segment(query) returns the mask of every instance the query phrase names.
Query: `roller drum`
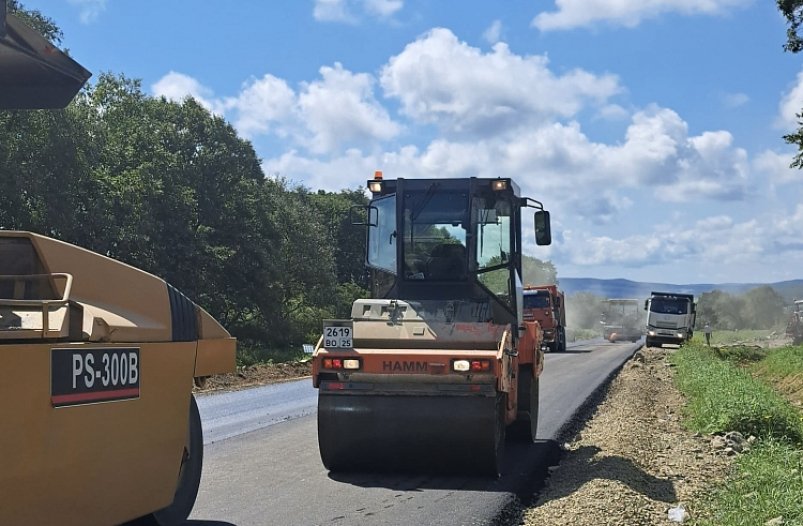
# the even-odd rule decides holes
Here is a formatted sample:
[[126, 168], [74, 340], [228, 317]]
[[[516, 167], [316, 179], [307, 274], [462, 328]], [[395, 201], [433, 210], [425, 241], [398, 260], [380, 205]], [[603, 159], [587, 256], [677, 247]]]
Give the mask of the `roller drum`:
[[331, 471], [406, 471], [464, 473], [498, 475], [504, 448], [505, 430], [503, 418], [504, 396], [499, 394], [488, 396], [447, 396], [339, 394], [320, 392], [318, 402], [318, 437], [320, 453], [324, 466]]

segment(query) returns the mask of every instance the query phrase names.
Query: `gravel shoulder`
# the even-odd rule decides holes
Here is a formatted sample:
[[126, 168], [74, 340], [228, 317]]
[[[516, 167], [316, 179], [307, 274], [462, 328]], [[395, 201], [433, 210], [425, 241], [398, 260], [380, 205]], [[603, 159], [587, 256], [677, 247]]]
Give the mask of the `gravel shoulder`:
[[269, 384], [300, 379], [311, 376], [311, 361], [304, 362], [268, 363], [244, 367], [238, 366], [236, 372], [212, 376], [204, 380], [201, 385], [195, 384], [194, 393], [204, 393], [220, 391], [234, 391]]
[[727, 477], [734, 458], [720, 448], [712, 448], [712, 437], [694, 435], [681, 426], [683, 398], [674, 386], [667, 356], [676, 349], [643, 348], [627, 363], [605, 392], [600, 394], [600, 401], [582, 428], [564, 445], [565, 455], [559, 465], [553, 468], [545, 486], [530, 509], [524, 511], [524, 524], [529, 526], [556, 525], [644, 525], [669, 524], [668, 510], [681, 504], [693, 518], [702, 503], [702, 497]]

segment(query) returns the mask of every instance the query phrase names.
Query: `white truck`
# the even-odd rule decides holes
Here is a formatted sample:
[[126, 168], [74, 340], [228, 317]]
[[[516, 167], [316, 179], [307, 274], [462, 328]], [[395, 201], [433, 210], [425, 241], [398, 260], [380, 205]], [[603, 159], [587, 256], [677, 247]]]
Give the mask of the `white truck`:
[[647, 313], [647, 325], [646, 346], [660, 346], [665, 343], [681, 345], [692, 338], [696, 319], [696, 306], [693, 295], [689, 294], [662, 292], [652, 291], [649, 299], [645, 301], [645, 309]]

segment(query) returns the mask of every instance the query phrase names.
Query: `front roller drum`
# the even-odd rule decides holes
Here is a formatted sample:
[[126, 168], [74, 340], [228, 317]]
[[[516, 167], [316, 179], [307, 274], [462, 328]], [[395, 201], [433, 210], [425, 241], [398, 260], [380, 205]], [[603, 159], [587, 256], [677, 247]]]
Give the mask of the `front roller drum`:
[[505, 434], [504, 415], [504, 395], [476, 396], [349, 395], [320, 392], [318, 402], [318, 439], [321, 458], [325, 467], [331, 471], [400, 471], [470, 473], [497, 476], [499, 472], [504, 449]]

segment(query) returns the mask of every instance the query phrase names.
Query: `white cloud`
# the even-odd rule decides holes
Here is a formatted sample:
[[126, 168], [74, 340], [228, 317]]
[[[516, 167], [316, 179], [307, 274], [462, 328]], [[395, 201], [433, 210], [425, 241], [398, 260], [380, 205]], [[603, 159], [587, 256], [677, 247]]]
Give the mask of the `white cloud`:
[[79, 16], [80, 20], [83, 24], [89, 24], [95, 22], [106, 8], [107, 0], [68, 0], [70, 4], [79, 8], [80, 12]]
[[313, 16], [316, 20], [324, 22], [358, 23], [361, 14], [381, 18], [388, 18], [403, 8], [404, 0], [315, 0], [315, 4], [313, 8]]
[[260, 79], [253, 79], [245, 83], [241, 92], [235, 97], [228, 99], [226, 105], [228, 109], [235, 111], [234, 125], [240, 132], [249, 137], [273, 131], [281, 137], [285, 137], [292, 133], [292, 129], [297, 118], [296, 107], [296, 94], [285, 81], [267, 73]]
[[343, 144], [361, 144], [377, 140], [387, 140], [396, 136], [400, 131], [400, 126], [392, 121], [386, 110], [376, 101], [373, 95], [374, 78], [367, 74], [355, 74], [343, 69], [341, 64], [336, 63], [334, 67], [322, 67], [320, 71], [322, 80], [306, 84], [299, 95], [298, 102], [302, 118], [313, 135], [309, 145], [313, 152], [320, 153], [334, 152]]
[[598, 109], [597, 117], [607, 120], [613, 121], [622, 120], [630, 117], [630, 112], [623, 107], [617, 104], [607, 104]]
[[628, 27], [635, 27], [644, 20], [654, 18], [667, 13], [676, 13], [684, 15], [713, 15], [726, 13], [733, 9], [747, 5], [753, 0], [555, 0], [557, 11], [540, 13], [532, 20], [532, 25], [543, 31], [569, 29], [594, 25], [601, 22]]
[[[269, 176], [279, 175], [300, 182], [311, 188], [338, 191], [342, 189], [353, 189], [359, 186], [365, 186], [366, 181], [372, 176], [375, 170], [386, 166], [382, 161], [381, 156], [364, 156], [360, 150], [351, 149], [338, 156], [324, 160], [305, 156], [296, 150], [290, 150], [275, 158], [263, 161], [262, 166], [263, 172]], [[396, 177], [395, 173], [391, 176]]]
[[722, 95], [722, 101], [725, 106], [729, 108], [737, 108], [743, 106], [749, 102], [750, 98], [747, 94], [743, 93], [726, 93]]
[[501, 21], [497, 19], [493, 21], [491, 25], [485, 30], [483, 34], [483, 38], [492, 45], [495, 44], [501, 40], [502, 29], [502, 25]]
[[240, 133], [249, 138], [263, 134], [272, 133], [316, 154], [332, 154], [343, 148], [370, 146], [380, 141], [392, 139], [401, 132], [401, 126], [392, 120], [388, 113], [375, 98], [373, 94], [375, 79], [366, 73], [353, 74], [337, 63], [332, 67], [320, 67], [321, 79], [303, 84], [296, 93], [284, 80], [268, 74], [259, 79], [252, 79], [244, 84], [239, 94], [223, 99], [213, 97], [212, 91], [190, 76], [171, 71], [152, 86], [152, 93], [177, 102], [191, 95], [212, 112], [228, 116]]
[[151, 86], [151, 90], [154, 96], [159, 97], [163, 97], [176, 102], [180, 102], [188, 97], [192, 97], [198, 101], [203, 107], [210, 111], [219, 115], [223, 113], [224, 107], [222, 101], [214, 99], [212, 90], [204, 86], [194, 78], [184, 74], [173, 71], [168, 73]]
[[324, 22], [346, 22], [351, 23], [356, 21], [353, 15], [349, 12], [346, 0], [315, 0], [315, 4], [313, 10], [313, 16], [316, 20]]
[[400, 99], [403, 113], [419, 123], [435, 123], [445, 132], [480, 134], [485, 136], [501, 133], [513, 127], [527, 127], [545, 122], [556, 117], [572, 117], [588, 104], [602, 104], [621, 90], [618, 79], [612, 75], [599, 76], [577, 69], [559, 76], [549, 70], [545, 56], [520, 56], [512, 53], [504, 43], [497, 43], [488, 54], [461, 41], [448, 29], [436, 28], [409, 45], [399, 55], [393, 56], [382, 70], [380, 80], [386, 95]]
[[803, 172], [799, 169], [790, 167], [794, 154], [793, 152], [781, 153], [770, 150], [766, 150], [756, 155], [752, 163], [754, 171], [755, 171], [774, 185], [799, 184], [803, 181]]
[[798, 127], [798, 119], [797, 115], [803, 112], [803, 70], [797, 76], [794, 85], [790, 88], [788, 92], [784, 93], [779, 104], [779, 114], [777, 120], [777, 125], [781, 128], [788, 130], [796, 130]]
[[[564, 240], [553, 249], [555, 257], [570, 265], [582, 267], [607, 266], [640, 267], [670, 263], [690, 265], [695, 263], [720, 262], [736, 263], [751, 260], [757, 255], [761, 255], [775, 243], [779, 230], [775, 228], [763, 228], [760, 222], [754, 219], [738, 223], [727, 215], [704, 218], [689, 222], [678, 221], [671, 224], [659, 224], [653, 227], [651, 232], [616, 239], [608, 236], [594, 236], [582, 231], [569, 230], [564, 232]], [[779, 225], [780, 218], [769, 218], [773, 226]]]
[[394, 14], [403, 8], [404, 2], [403, 0], [363, 0], [363, 4], [367, 13], [382, 17], [388, 17]]
[[294, 179], [313, 180], [323, 188], [335, 190], [342, 186], [352, 187], [361, 184], [374, 169], [384, 169], [389, 177], [494, 177], [505, 174], [515, 177], [525, 194], [544, 200], [552, 208], [594, 224], [611, 223], [632, 207], [637, 193], [646, 191], [653, 201], [686, 202], [742, 199], [749, 193], [749, 163], [743, 150], [734, 147], [729, 133], [720, 131], [690, 136], [685, 122], [671, 110], [653, 107], [634, 115], [623, 142], [611, 145], [590, 141], [577, 123], [562, 124], [556, 123], [475, 139], [456, 141], [440, 138], [421, 148], [411, 145], [392, 152], [365, 155], [354, 149], [344, 156], [335, 155], [330, 161], [338, 168], [339, 178], [323, 176], [327, 168], [308, 162], [298, 152], [265, 163]]

